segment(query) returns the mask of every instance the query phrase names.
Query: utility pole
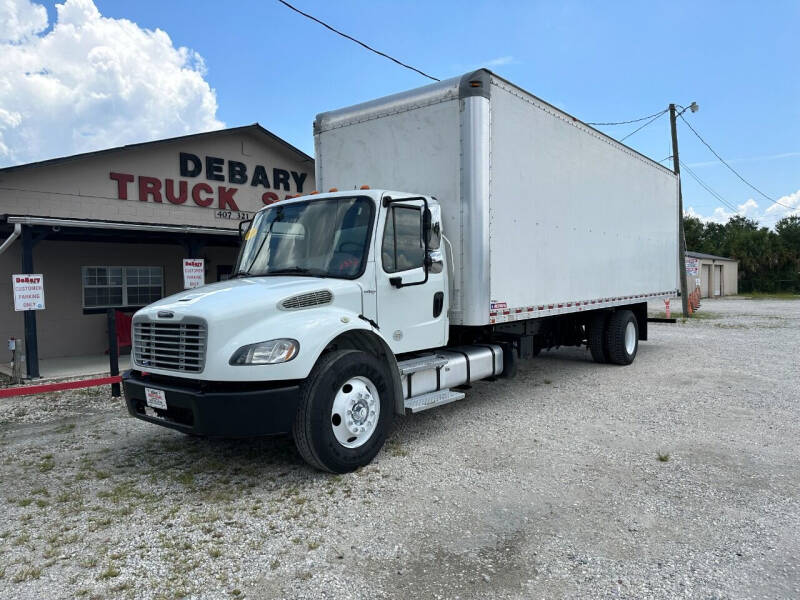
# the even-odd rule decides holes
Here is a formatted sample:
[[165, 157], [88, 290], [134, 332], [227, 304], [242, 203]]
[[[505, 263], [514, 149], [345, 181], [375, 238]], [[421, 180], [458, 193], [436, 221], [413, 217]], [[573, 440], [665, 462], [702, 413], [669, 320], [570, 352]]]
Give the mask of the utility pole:
[[682, 312], [684, 318], [688, 317], [688, 298], [686, 277], [685, 254], [685, 236], [683, 218], [683, 209], [678, 148], [676, 114], [676, 105], [672, 102], [669, 106], [672, 139], [673, 167], [674, 173], [679, 176], [678, 199], [678, 221], [679, 225], [678, 244], [678, 255]]

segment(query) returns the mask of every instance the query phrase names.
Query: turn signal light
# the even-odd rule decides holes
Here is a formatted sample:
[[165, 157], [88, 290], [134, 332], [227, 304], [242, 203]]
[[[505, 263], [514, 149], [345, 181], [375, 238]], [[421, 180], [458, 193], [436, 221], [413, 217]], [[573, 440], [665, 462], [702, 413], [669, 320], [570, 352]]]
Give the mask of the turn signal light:
[[370, 186], [368, 185], [361, 185], [360, 188], [362, 190], [369, 190], [370, 188]]

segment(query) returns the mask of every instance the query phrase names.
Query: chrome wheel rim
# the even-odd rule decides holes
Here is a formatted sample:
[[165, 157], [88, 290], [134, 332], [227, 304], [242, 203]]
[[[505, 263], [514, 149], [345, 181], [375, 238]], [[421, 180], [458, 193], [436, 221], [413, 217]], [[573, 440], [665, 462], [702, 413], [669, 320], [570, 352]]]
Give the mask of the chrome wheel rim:
[[357, 376], [349, 379], [340, 386], [334, 399], [331, 416], [331, 425], [337, 441], [346, 448], [358, 448], [367, 442], [371, 437], [376, 429], [380, 413], [380, 402], [379, 395], [375, 386], [367, 377]]
[[626, 326], [625, 335], [625, 345], [626, 351], [629, 356], [633, 354], [635, 350], [636, 344], [636, 328], [634, 322], [630, 321]]

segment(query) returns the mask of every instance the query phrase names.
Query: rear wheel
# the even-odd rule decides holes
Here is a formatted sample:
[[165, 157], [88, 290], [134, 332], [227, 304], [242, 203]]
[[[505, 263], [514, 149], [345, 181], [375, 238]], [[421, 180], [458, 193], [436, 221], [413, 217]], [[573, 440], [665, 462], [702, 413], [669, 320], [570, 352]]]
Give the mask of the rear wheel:
[[609, 319], [606, 330], [606, 344], [609, 362], [620, 365], [627, 365], [632, 363], [638, 350], [638, 340], [639, 336], [637, 320], [632, 312], [628, 310], [621, 310], [613, 313]]
[[598, 363], [607, 363], [609, 360], [606, 345], [606, 331], [609, 318], [609, 313], [605, 311], [595, 313], [588, 325], [587, 338], [588, 344], [593, 360]]
[[394, 393], [387, 367], [371, 354], [355, 350], [339, 350], [321, 357], [302, 386], [300, 402], [293, 429], [294, 439], [299, 452], [308, 463], [317, 468], [336, 473], [346, 473], [369, 463], [382, 447], [393, 415]]

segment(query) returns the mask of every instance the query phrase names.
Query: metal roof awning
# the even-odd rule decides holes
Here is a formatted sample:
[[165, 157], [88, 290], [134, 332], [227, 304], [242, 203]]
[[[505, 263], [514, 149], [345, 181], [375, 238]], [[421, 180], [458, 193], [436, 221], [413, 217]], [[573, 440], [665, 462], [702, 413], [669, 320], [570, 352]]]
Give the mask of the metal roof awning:
[[66, 227], [71, 228], [137, 231], [147, 232], [170, 233], [214, 235], [238, 236], [238, 229], [185, 225], [167, 225], [143, 223], [135, 223], [112, 221], [72, 219], [49, 217], [27, 216], [9, 216], [5, 217], [8, 223], [35, 226]]

